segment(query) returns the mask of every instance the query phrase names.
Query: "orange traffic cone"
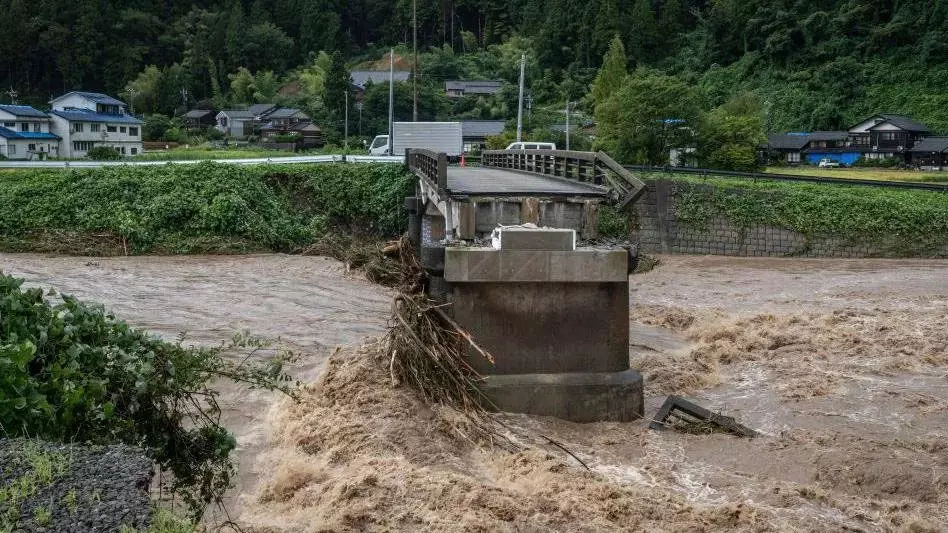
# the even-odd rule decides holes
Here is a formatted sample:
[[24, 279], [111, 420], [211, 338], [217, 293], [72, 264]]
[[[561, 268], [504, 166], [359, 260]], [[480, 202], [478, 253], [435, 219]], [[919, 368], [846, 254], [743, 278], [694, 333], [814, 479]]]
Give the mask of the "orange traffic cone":
[[460, 161], [460, 165], [461, 167], [465, 167], [466, 165], [465, 154], [463, 151], [461, 157]]

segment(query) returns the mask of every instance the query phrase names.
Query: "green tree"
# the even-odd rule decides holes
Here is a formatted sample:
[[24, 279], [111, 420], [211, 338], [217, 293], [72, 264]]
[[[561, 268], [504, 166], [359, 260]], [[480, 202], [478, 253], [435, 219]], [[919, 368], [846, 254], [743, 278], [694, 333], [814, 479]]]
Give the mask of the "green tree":
[[253, 102], [254, 84], [254, 76], [246, 67], [240, 67], [237, 72], [228, 75], [230, 82], [230, 101], [237, 105], [241, 104], [246, 105]]
[[622, 86], [627, 76], [627, 61], [623, 44], [619, 36], [615, 34], [604, 57], [602, 65], [593, 83], [590, 95], [595, 106], [603, 103]]
[[642, 65], [653, 62], [657, 44], [660, 40], [659, 31], [652, 8], [650, 0], [635, 0], [631, 13], [627, 41], [629, 45], [629, 53], [636, 65]]
[[755, 97], [748, 95], [741, 95], [703, 115], [701, 121], [698, 156], [700, 164], [712, 168], [742, 171], [752, 171], [758, 168], [757, 154], [759, 145], [766, 140], [762, 107]]
[[690, 129], [697, 124], [700, 113], [699, 97], [689, 85], [677, 78], [645, 71], [640, 71], [628, 77], [620, 89], [596, 108], [596, 117], [599, 124], [598, 146], [623, 162], [660, 165], [667, 163], [669, 147], [686, 145], [692, 135]]
[[243, 6], [239, 0], [232, 0], [227, 21], [225, 47], [227, 68], [232, 69], [242, 64], [244, 56], [242, 39], [244, 38], [245, 27]]
[[162, 72], [156, 65], [150, 65], [133, 80], [126, 85], [125, 92], [133, 94], [129, 102], [136, 110], [136, 112], [152, 114], [157, 112], [161, 96], [160, 92], [162, 88]]
[[[325, 105], [330, 112], [335, 113], [338, 119], [341, 119], [344, 110], [345, 94], [350, 92], [350, 75], [345, 65], [341, 52], [335, 51], [331, 56], [331, 60], [324, 84], [325, 90], [324, 95]], [[350, 104], [354, 103], [350, 95]]]
[[266, 70], [272, 70], [279, 73], [283, 73], [287, 67], [294, 44], [292, 39], [282, 30], [273, 24], [268, 22], [251, 25], [241, 37], [241, 46], [242, 62], [238, 65], [245, 66], [253, 71]]

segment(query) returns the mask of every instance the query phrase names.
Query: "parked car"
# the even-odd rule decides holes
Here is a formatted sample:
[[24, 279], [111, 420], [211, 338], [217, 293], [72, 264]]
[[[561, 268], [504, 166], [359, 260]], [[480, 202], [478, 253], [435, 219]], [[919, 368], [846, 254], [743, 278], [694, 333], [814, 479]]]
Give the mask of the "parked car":
[[829, 158], [824, 158], [819, 161], [818, 166], [820, 168], [839, 168], [842, 166], [840, 163]]
[[556, 150], [556, 146], [555, 143], [547, 142], [514, 142], [507, 146], [506, 150]]

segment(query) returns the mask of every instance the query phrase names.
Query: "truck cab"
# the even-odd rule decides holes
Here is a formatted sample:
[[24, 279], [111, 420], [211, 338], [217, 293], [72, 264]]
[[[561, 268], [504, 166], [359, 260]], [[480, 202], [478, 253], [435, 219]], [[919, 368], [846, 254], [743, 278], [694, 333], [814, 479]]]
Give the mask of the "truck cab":
[[389, 139], [388, 135], [377, 135], [373, 140], [369, 148], [369, 155], [388, 155], [388, 139]]

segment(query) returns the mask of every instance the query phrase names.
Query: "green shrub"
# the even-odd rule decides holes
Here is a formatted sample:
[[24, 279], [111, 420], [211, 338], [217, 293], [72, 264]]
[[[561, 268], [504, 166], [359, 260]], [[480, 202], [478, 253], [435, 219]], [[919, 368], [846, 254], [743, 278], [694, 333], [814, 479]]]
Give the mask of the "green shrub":
[[96, 146], [87, 151], [87, 157], [92, 160], [101, 161], [116, 160], [121, 159], [122, 156], [118, 150], [112, 147], [104, 146]]
[[0, 249], [16, 251], [47, 251], [101, 254], [170, 252], [177, 253], [262, 250], [291, 251], [314, 242], [320, 235], [314, 234], [312, 220], [317, 215], [324, 219], [328, 227], [339, 226], [382, 237], [400, 235], [406, 223], [401, 200], [411, 192], [414, 181], [401, 165], [373, 165], [369, 164], [242, 166], [206, 162], [197, 164], [142, 167], [112, 167], [66, 171], [54, 170], [8, 172], [0, 183], [0, 231]]
[[869, 159], [861, 157], [853, 163], [852, 167], [877, 168], [893, 168], [899, 165], [900, 161], [896, 158], [890, 157], [879, 159]]
[[276, 135], [274, 138], [274, 142], [279, 143], [296, 143], [300, 141], [300, 136], [294, 133], [290, 134], [286, 134]]
[[290, 356], [280, 355], [267, 361], [249, 358], [238, 364], [229, 362], [220, 355], [229, 349], [262, 347], [260, 342], [247, 337], [236, 337], [230, 344], [212, 348], [184, 347], [181, 342], [169, 343], [132, 328], [105, 312], [102, 307], [86, 304], [66, 295], [57, 304], [47, 300], [41, 288], [22, 289], [22, 281], [0, 273], [0, 418], [5, 436], [27, 436], [67, 442], [124, 443], [144, 447], [160, 467], [174, 473], [174, 489], [191, 507], [192, 513], [197, 517], [208, 503], [219, 499], [228, 487], [235, 468], [229, 457], [236, 445], [233, 435], [217, 423], [220, 410], [215, 401], [217, 393], [208, 385], [215, 379], [226, 378], [255, 387], [290, 392], [289, 377], [281, 371]]

